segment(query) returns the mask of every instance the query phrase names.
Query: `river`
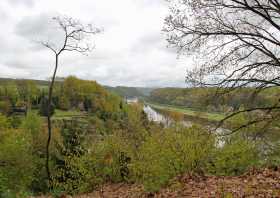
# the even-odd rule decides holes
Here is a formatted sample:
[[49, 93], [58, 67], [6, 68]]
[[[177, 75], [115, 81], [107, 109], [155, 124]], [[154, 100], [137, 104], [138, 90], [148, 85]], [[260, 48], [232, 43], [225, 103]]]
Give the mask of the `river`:
[[143, 109], [146, 114], [147, 115], [149, 120], [152, 121], [165, 124], [167, 121], [166, 117], [159, 113], [153, 109], [148, 105], [145, 105]]
[[[146, 114], [147, 115], [149, 120], [152, 121], [163, 124], [165, 126], [171, 126], [169, 125], [175, 122], [171, 120], [171, 119], [158, 112], [152, 108], [148, 105], [145, 105], [143, 109]], [[215, 129], [215, 133], [219, 135], [223, 134], [224, 133], [229, 133], [230, 131], [230, 130], [223, 128], [217, 128], [219, 129]], [[217, 141], [216, 143], [217, 147], [222, 147], [225, 143], [222, 137], [217, 136]], [[184, 120], [180, 122], [187, 127], [191, 127], [191, 126], [196, 123], [190, 121]], [[214, 130], [215, 127], [208, 125], [204, 125], [206, 128]]]
[[[172, 123], [175, 122], [169, 118], [168, 117], [163, 115], [164, 114], [161, 114], [152, 108], [148, 105], [145, 105], [143, 109], [144, 111], [147, 115], [149, 120], [152, 121], [163, 124], [168, 126]], [[194, 124], [192, 122], [184, 120], [184, 121], [181, 122], [184, 126], [189, 127], [190, 127]]]

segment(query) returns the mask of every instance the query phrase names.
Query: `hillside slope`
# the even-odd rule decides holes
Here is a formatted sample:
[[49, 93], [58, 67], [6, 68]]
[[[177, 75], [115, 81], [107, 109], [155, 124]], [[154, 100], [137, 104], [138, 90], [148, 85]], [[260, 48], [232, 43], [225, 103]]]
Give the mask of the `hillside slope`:
[[[236, 197], [267, 197], [276, 198], [280, 197], [280, 168], [276, 169], [252, 170], [245, 175], [232, 177], [228, 176], [225, 177], [221, 176], [205, 176], [185, 175], [177, 178], [166, 188], [155, 194], [145, 193], [141, 186], [133, 184], [108, 184], [104, 186], [97, 191], [86, 195], [74, 196], [74, 198], [111, 198], [115, 197], [122, 198], [147, 198], [151, 197], [160, 198], [204, 197], [229, 197], [227, 198]], [[47, 198], [45, 197], [38, 197], [41, 198]]]

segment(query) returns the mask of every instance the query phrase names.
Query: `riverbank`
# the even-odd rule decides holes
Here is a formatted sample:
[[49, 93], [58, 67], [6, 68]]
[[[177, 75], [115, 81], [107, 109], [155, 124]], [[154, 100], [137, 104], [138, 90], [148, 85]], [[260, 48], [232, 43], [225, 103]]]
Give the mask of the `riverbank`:
[[146, 105], [148, 105], [157, 110], [163, 110], [176, 112], [184, 114], [186, 116], [188, 116], [188, 118], [195, 119], [199, 118], [201, 121], [218, 122], [224, 118], [225, 116], [225, 115], [221, 113], [217, 113], [198, 111], [193, 110], [193, 109], [176, 106], [163, 104], [153, 103], [149, 102], [145, 102]]

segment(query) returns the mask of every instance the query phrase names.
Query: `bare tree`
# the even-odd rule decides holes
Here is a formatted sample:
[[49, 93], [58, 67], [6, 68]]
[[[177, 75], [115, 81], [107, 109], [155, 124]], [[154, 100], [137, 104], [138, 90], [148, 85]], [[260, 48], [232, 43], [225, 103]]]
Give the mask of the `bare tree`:
[[53, 72], [49, 87], [48, 98], [47, 109], [48, 109], [47, 113], [48, 131], [48, 138], [46, 146], [46, 170], [49, 183], [51, 183], [51, 175], [49, 167], [49, 148], [51, 140], [52, 134], [51, 110], [53, 89], [57, 71], [58, 67], [59, 59], [60, 55], [65, 51], [76, 52], [80, 53], [85, 54], [93, 50], [93, 46], [91, 45], [89, 40], [90, 36], [94, 35], [101, 32], [101, 30], [92, 26], [91, 24], [85, 25], [78, 21], [70, 17], [54, 17], [53, 19], [58, 25], [59, 30], [63, 32], [63, 42], [61, 46], [57, 46], [57, 44], [48, 41], [44, 42], [41, 42], [42, 45], [52, 51], [55, 57], [55, 63], [54, 72]]
[[[169, 0], [171, 3], [171, 14], [166, 18], [164, 31], [167, 33], [170, 45], [177, 48], [179, 54], [187, 53], [192, 55], [196, 58], [195, 67], [187, 71], [186, 81], [195, 86], [212, 86], [222, 88], [222, 93], [243, 87], [253, 87], [255, 91], [254, 94], [258, 94], [265, 89], [271, 87], [280, 87], [280, 4], [279, 0]], [[266, 113], [261, 119], [251, 121], [235, 130], [237, 130], [259, 122], [270, 121], [276, 117], [271, 114], [280, 108], [278, 100], [273, 106], [247, 109], [233, 113], [221, 121], [221, 125], [227, 119], [244, 112], [261, 111]]]

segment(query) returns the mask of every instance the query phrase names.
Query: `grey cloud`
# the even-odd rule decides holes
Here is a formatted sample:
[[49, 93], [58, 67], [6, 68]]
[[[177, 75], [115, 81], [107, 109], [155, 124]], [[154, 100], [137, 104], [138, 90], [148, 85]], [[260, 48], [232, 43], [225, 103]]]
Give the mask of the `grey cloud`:
[[17, 35], [25, 37], [30, 39], [31, 38], [35, 35], [45, 34], [45, 32], [48, 32], [50, 19], [51, 18], [50, 16], [45, 14], [40, 14], [42, 15], [34, 16], [27, 16], [21, 19], [19, 23], [15, 25], [15, 32]]
[[0, 8], [0, 19], [2, 20], [6, 20], [8, 17], [8, 13], [2, 8]]
[[28, 7], [33, 7], [35, 3], [35, 1], [33, 0], [8, 0], [8, 2], [12, 5], [24, 5]]
[[147, 34], [143, 36], [137, 41], [132, 45], [131, 50], [133, 52], [138, 53], [149, 50], [157, 50], [164, 51], [168, 54], [172, 54], [172, 56], [176, 56], [176, 52], [177, 53], [175, 48], [168, 47], [168, 43], [165, 36], [162, 32], [157, 32], [153, 33]]
[[[167, 44], [165, 37], [160, 30], [163, 24], [162, 17], [162, 0], [126, 0], [128, 7], [121, 6], [117, 12], [114, 6], [110, 7], [109, 0], [100, 0], [92, 1], [88, 0], [87, 3], [61, 0], [59, 5], [55, 0], [43, 1], [32, 8], [24, 6], [17, 6], [18, 10], [23, 12], [9, 16], [5, 22], [10, 27], [9, 33], [0, 33], [0, 63], [1, 77], [14, 76], [12, 77], [23, 78], [46, 79], [51, 73], [53, 69], [53, 57], [49, 51], [45, 50], [34, 41], [44, 40], [49, 40], [55, 43], [59, 43], [60, 39], [60, 34], [56, 26], [52, 22], [51, 17], [56, 16], [55, 11], [62, 11], [66, 14], [70, 14], [74, 12], [73, 17], [89, 21], [93, 19], [104, 27], [105, 32], [96, 38], [96, 48], [91, 55], [87, 57], [72, 53], [65, 52], [60, 60], [59, 64], [58, 75], [62, 76], [75, 75], [82, 78], [93, 80], [97, 80], [99, 83], [114, 86], [120, 85], [133, 86], [150, 86], [154, 87], [171, 86], [184, 86], [184, 81], [185, 63], [177, 63], [175, 49], [166, 48]], [[29, 0], [11, 0], [14, 2], [9, 3], [10, 7], [18, 5], [33, 2]], [[67, 7], [58, 7], [67, 2]], [[99, 4], [105, 10], [97, 9]], [[111, 13], [107, 10], [107, 6], [111, 10], [115, 11]], [[131, 9], [139, 10], [139, 12], [131, 12]], [[43, 12], [50, 9], [51, 13]], [[82, 5], [78, 9], [76, 5]], [[26, 16], [27, 10], [29, 15]], [[95, 5], [97, 10], [94, 10]]]
[[17, 68], [17, 69], [21, 69], [28, 68], [28, 66], [23, 62], [19, 60], [9, 60], [5, 62], [4, 63], [4, 64], [10, 67]]
[[23, 17], [20, 22], [16, 24], [15, 29], [15, 33], [19, 36], [23, 37], [34, 43], [33, 50], [41, 49], [39, 44], [38, 46], [38, 42], [45, 41], [47, 41], [51, 43], [56, 46], [58, 46], [62, 44], [63, 32], [59, 30], [59, 28], [57, 24], [52, 20], [52, 17], [56, 16], [57, 14], [44, 13], [42, 14]]

